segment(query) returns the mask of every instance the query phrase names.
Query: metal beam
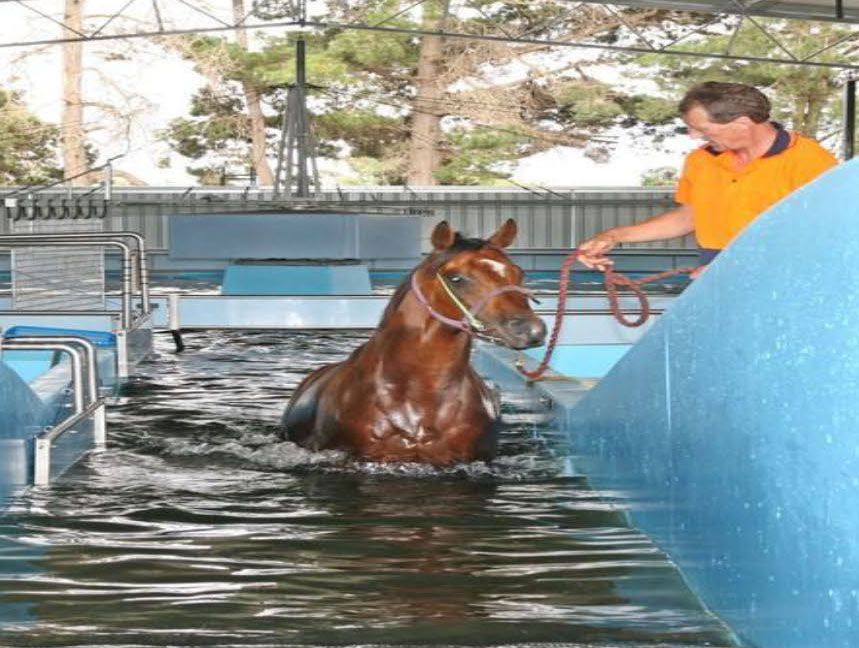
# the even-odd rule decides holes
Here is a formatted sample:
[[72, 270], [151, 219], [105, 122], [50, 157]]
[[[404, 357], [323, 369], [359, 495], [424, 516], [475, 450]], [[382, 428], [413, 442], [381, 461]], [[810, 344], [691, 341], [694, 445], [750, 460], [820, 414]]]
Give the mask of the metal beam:
[[[264, 21], [249, 23], [247, 15], [238, 23], [222, 20], [185, 0], [173, 0], [188, 6], [210, 19], [209, 25], [164, 29], [162, 15], [157, 13], [159, 29], [119, 34], [104, 34], [100, 28], [95, 34], [0, 43], [0, 47], [24, 47], [79, 42], [94, 42], [140, 38], [162, 37], [167, 35], [198, 34], [229, 32], [239, 28], [254, 30], [302, 28], [361, 30], [406, 34], [414, 36], [431, 35], [452, 39], [488, 41], [556, 47], [573, 47], [642, 54], [654, 53], [653, 44], [643, 47], [614, 45], [602, 43], [557, 40], [506, 34], [500, 35], [457, 32], [444, 30], [431, 31], [386, 25], [350, 22], [342, 23], [323, 20], [307, 21], [305, 12], [307, 7], [301, 3], [296, 10], [302, 12], [297, 19], [270, 22]], [[850, 35], [822, 50], [800, 60], [762, 27], [757, 25], [779, 47], [785, 51], [786, 57], [754, 57], [733, 55], [729, 52], [689, 52], [670, 49], [676, 42], [656, 49], [657, 53], [686, 57], [798, 65], [835, 69], [859, 70], [859, 64], [848, 57], [842, 62], [812, 60], [824, 51], [828, 51], [855, 37]], [[762, 2], [744, 3], [730, 0], [726, 4], [690, 5], [688, 9], [700, 12], [719, 10], [720, 15], [741, 14], [751, 21], [750, 14], [760, 15], [769, 10], [770, 4]], [[674, 4], [667, 0], [616, 0], [611, 3], [600, 2], [592, 4], [616, 4], [643, 7], [671, 6], [679, 10], [686, 9], [681, 2]], [[810, 14], [798, 14], [790, 17], [809, 19]], [[35, 10], [20, 0], [16, 1], [31, 10]], [[834, 13], [845, 13], [843, 6]], [[157, 10], [159, 0], [152, 0]], [[214, 27], [211, 21], [218, 21]]]
[[856, 79], [852, 78], [847, 80], [844, 91], [844, 101], [843, 109], [844, 113], [843, 126], [843, 158], [845, 161], [853, 158], [855, 153], [854, 149], [856, 134]]

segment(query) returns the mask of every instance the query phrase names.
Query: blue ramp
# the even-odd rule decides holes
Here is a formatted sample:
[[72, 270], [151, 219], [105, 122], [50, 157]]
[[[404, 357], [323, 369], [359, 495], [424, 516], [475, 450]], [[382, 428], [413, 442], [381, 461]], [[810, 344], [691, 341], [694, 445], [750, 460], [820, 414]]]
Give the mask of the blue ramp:
[[859, 159], [838, 167], [766, 212], [692, 284], [661, 319], [568, 414], [574, 450], [593, 485], [627, 498], [630, 519], [672, 557], [706, 605], [728, 623], [742, 640], [760, 648], [846, 648], [859, 646]]

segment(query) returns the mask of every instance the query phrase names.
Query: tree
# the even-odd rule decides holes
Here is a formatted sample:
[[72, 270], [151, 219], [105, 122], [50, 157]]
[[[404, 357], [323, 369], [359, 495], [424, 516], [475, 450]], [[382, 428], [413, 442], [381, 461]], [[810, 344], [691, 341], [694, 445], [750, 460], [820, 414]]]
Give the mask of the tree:
[[19, 93], [0, 89], [0, 184], [8, 186], [17, 185], [39, 184], [59, 179], [64, 174], [58, 164], [58, 150], [59, 129], [54, 125], [44, 123], [27, 110]]
[[[440, 82], [443, 54], [443, 39], [439, 36], [424, 34], [421, 39], [415, 78], [415, 96], [412, 102], [412, 108], [408, 171], [408, 183], [414, 185], [436, 185], [436, 176], [441, 160], [438, 144], [441, 136], [441, 120], [444, 114], [440, 108], [440, 100], [444, 91]], [[421, 28], [426, 31], [442, 30], [446, 22], [447, 3], [437, 0], [431, 0], [424, 4]]]
[[[684, 57], [669, 58], [646, 55], [636, 59], [637, 63], [648, 68], [658, 68], [661, 72], [653, 76], [666, 92], [679, 98], [690, 87], [704, 80], [742, 82], [766, 90], [773, 102], [773, 116], [790, 128], [813, 138], [824, 139], [838, 131], [839, 89], [841, 84], [838, 71], [830, 68], [793, 65], [756, 61], [739, 61], [700, 59], [692, 62]], [[784, 46], [800, 60], [847, 37], [851, 32], [846, 26], [762, 18], [757, 20], [780, 44], [751, 22], [744, 22], [736, 34], [724, 33], [706, 34], [685, 48], [691, 51], [701, 52], [730, 50], [734, 55], [765, 58], [785, 58]], [[817, 57], [819, 61], [834, 61], [839, 55], [834, 50]]]
[[[471, 17], [445, 16], [446, 0], [417, 3], [401, 0], [333, 0], [328, 4], [331, 22], [353, 22], [429, 32], [418, 38], [396, 31], [367, 31], [334, 28], [300, 35], [307, 43], [312, 122], [323, 152], [346, 155], [362, 182], [425, 184], [491, 184], [505, 181], [514, 169], [513, 160], [559, 145], [580, 146], [599, 141], [608, 128], [642, 126], [656, 137], [676, 131], [676, 101], [686, 83], [703, 76], [701, 72], [711, 62], [605, 54], [601, 60], [610, 64], [636, 65], [663, 85], [660, 93], [626, 92], [590, 77], [581, 61], [569, 56], [563, 66], [543, 67], [547, 56], [569, 51], [538, 43], [505, 43], [488, 40], [444, 39], [434, 34], [445, 19], [453, 32], [524, 34], [535, 39], [617, 41], [628, 28], [662, 31], [669, 40], [684, 26], [703, 27], [703, 17], [692, 14], [629, 7], [612, 12], [586, 4], [574, 13], [555, 0], [510, 1], [470, 0]], [[277, 129], [286, 89], [292, 80], [295, 33], [267, 38], [259, 52], [242, 52], [215, 38], [189, 40], [188, 53], [200, 66], [219, 70], [208, 89], [197, 96], [191, 118], [175, 122], [166, 134], [177, 149], [206, 163], [200, 174], [236, 165], [251, 140], [240, 97], [241, 84], [250, 79], [259, 90], [269, 129]], [[794, 82], [793, 88], [804, 87], [807, 100], [828, 91], [828, 76], [822, 84]], [[527, 75], [500, 82], [499, 70], [512, 62], [528, 70]], [[812, 129], [821, 112], [810, 102], [802, 113], [804, 128]], [[210, 64], [226, 54], [231, 64]], [[719, 33], [704, 37], [724, 36], [724, 25]]]
[[[88, 180], [85, 176], [87, 161], [84, 134], [83, 103], [82, 96], [82, 43], [72, 40], [63, 44], [63, 105], [61, 121], [61, 135], [64, 178], [70, 178], [71, 185], [82, 186], [88, 184]], [[76, 39], [83, 31], [83, 0], [65, 0], [63, 38]]]
[[[250, 77], [242, 77], [241, 81], [250, 122], [251, 143], [252, 147], [251, 158], [259, 183], [266, 186], [271, 186], [275, 183], [272, 172], [266, 157], [266, 143], [265, 120], [261, 105], [260, 90]], [[245, 11], [244, 0], [232, 0], [234, 22], [239, 26], [245, 18]], [[244, 53], [248, 53], [248, 44], [246, 31], [242, 26], [236, 30], [237, 47]]]

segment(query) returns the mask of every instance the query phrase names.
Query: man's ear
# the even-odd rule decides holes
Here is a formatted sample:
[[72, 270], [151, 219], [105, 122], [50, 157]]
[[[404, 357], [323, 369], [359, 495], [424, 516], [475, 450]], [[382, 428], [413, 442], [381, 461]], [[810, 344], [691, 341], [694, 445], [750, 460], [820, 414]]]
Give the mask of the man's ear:
[[432, 233], [431, 240], [434, 250], [439, 251], [449, 248], [454, 242], [456, 233], [445, 220], [437, 224]]
[[498, 247], [505, 248], [509, 246], [515, 239], [518, 230], [516, 222], [512, 219], [508, 219], [488, 240], [488, 242]]

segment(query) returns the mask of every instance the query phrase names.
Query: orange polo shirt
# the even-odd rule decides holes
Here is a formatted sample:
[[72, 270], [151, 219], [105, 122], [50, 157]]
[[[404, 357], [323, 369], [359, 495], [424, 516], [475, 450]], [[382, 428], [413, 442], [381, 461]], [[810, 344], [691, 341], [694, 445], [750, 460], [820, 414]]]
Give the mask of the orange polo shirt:
[[733, 151], [716, 152], [706, 146], [698, 149], [688, 155], [675, 194], [676, 202], [692, 207], [696, 237], [700, 247], [721, 250], [747, 225], [759, 215], [780, 200], [836, 164], [837, 160], [814, 140], [779, 128], [778, 135], [771, 149], [763, 156], [754, 160], [741, 170], [736, 170], [736, 157]]

